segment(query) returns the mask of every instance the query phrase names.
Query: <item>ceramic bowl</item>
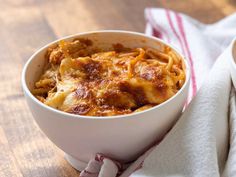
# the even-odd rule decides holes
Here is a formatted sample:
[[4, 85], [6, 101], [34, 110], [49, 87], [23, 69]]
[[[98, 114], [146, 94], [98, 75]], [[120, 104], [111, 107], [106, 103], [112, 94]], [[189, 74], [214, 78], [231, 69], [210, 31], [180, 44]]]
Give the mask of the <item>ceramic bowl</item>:
[[230, 60], [231, 60], [230, 67], [231, 72], [231, 76], [233, 83], [235, 89], [236, 87], [236, 37], [232, 42], [230, 47], [231, 53], [232, 51], [232, 56]]
[[172, 97], [161, 104], [147, 110], [141, 112], [125, 115], [106, 117], [94, 117], [75, 115], [57, 110], [45, 105], [39, 101], [32, 95], [30, 91], [33, 87], [35, 82], [39, 77], [43, 69], [45, 61], [44, 55], [48, 47], [58, 42], [59, 40], [53, 42], [43, 47], [33, 54], [25, 65], [22, 76], [22, 84], [25, 96], [29, 107], [37, 123], [41, 129], [48, 137], [54, 143], [66, 153], [66, 157], [73, 167], [82, 171], [90, 159], [94, 157], [96, 153], [101, 153], [118, 160], [122, 162], [128, 162], [133, 160], [146, 150], [149, 146], [159, 139], [167, 132], [177, 119], [182, 110], [187, 98], [189, 86], [190, 78], [189, 66], [185, 58], [173, 47], [161, 40], [153, 37], [150, 37], [140, 33], [124, 31], [108, 30], [110, 31], [99, 31], [83, 33], [72, 35], [62, 39], [70, 41], [76, 38], [87, 38], [93, 41], [93, 45], [100, 47], [109, 47], [116, 42], [132, 48], [139, 47], [150, 47], [162, 50], [164, 46], [168, 46], [183, 57], [186, 68], [186, 81], [182, 88]]

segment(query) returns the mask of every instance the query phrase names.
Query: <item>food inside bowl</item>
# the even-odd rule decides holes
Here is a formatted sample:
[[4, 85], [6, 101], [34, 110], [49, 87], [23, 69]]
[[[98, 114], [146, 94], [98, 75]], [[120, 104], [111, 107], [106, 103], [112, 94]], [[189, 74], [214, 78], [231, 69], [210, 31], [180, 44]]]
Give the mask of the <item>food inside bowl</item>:
[[59, 110], [74, 114], [89, 116], [110, 116], [134, 113], [148, 109], [167, 100], [177, 93], [181, 88], [185, 82], [185, 68], [183, 60], [177, 53], [167, 46], [163, 47], [162, 51], [151, 48], [127, 48], [119, 44], [115, 44], [109, 49], [103, 49], [93, 46], [92, 40], [84, 39], [75, 39], [72, 41], [60, 41], [52, 47], [49, 47], [45, 56], [47, 63], [39, 80], [35, 83], [35, 87], [31, 92], [39, 100], [49, 106]]

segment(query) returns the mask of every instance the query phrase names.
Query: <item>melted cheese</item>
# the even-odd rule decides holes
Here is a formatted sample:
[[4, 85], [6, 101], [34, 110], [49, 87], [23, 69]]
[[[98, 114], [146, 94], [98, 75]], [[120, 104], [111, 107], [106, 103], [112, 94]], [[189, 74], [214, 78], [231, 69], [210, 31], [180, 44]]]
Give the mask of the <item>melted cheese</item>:
[[38, 99], [47, 105], [60, 110], [71, 113], [76, 114], [94, 116], [110, 116], [114, 115], [127, 114], [144, 110], [159, 104], [165, 101], [174, 95], [182, 86], [185, 81], [185, 74], [182, 61], [174, 52], [167, 48], [163, 52], [151, 49], [145, 49], [143, 48], [119, 50], [104, 51], [93, 48], [90, 43], [83, 43], [84, 40], [80, 41], [76, 40], [72, 42], [60, 42], [58, 46], [48, 49], [47, 57], [49, 64], [46, 68], [39, 81], [35, 83], [35, 88], [32, 92]]

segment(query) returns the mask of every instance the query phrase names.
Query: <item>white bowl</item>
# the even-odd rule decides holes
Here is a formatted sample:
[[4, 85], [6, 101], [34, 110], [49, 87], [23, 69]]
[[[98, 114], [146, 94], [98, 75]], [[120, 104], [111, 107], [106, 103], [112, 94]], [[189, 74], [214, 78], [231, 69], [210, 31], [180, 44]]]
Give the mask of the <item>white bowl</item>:
[[[161, 104], [150, 109], [141, 112], [125, 115], [106, 117], [94, 117], [75, 115], [57, 110], [45, 105], [39, 101], [32, 95], [30, 91], [33, 87], [35, 82], [39, 77], [42, 71], [45, 61], [44, 56], [46, 51], [49, 46], [55, 44], [58, 40], [47, 45], [40, 49], [29, 59], [24, 68], [22, 78], [22, 82], [23, 88], [27, 102], [34, 117], [39, 126], [52, 142], [53, 142], [67, 154], [67, 159], [77, 170], [82, 170], [91, 158], [97, 153], [101, 153], [118, 160], [125, 162], [132, 161], [142, 153], [152, 144], [166, 133], [174, 123], [183, 109], [188, 93], [189, 83], [190, 77], [189, 66], [186, 60], [184, 59], [186, 67], [186, 81], [182, 88], [173, 97]], [[93, 41], [93, 45], [101, 47], [108, 47], [115, 43], [120, 43], [127, 47], [150, 47], [159, 49], [166, 45], [170, 47], [178, 53], [184, 58], [183, 56], [172, 47], [159, 39], [139, 33], [124, 31], [118, 31], [112, 30], [110, 31], [99, 31], [77, 34], [62, 39], [67, 40], [72, 40], [75, 38], [88, 38]]]
[[231, 76], [234, 86], [235, 90], [236, 88], [236, 37], [232, 42], [230, 47], [231, 53], [232, 51], [232, 56], [230, 60], [231, 60], [230, 67], [231, 72]]

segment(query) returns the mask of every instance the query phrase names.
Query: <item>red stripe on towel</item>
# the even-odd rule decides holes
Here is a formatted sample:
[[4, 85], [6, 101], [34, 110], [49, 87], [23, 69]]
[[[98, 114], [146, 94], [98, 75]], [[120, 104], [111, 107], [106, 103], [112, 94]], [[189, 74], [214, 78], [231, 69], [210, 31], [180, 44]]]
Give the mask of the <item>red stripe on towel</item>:
[[[168, 35], [164, 29], [156, 23], [152, 13], [151, 10], [152, 9], [147, 9], [147, 17], [148, 17], [147, 19], [149, 23], [150, 23], [153, 28], [152, 27], [153, 31], [153, 35], [156, 37], [161, 38], [159, 39], [164, 39], [165, 36], [168, 43], [170, 42], [170, 39]], [[160, 37], [155, 35], [158, 31], [159, 35], [161, 35]]]
[[158, 31], [154, 28], [152, 28], [152, 36], [154, 36], [161, 39], [163, 38], [162, 33], [161, 35], [160, 31]]
[[191, 52], [190, 51], [189, 45], [187, 41], [186, 34], [184, 28], [183, 22], [181, 16], [177, 13], [175, 13], [176, 20], [180, 31], [180, 33], [182, 37], [184, 44], [186, 48], [186, 50], [189, 60], [190, 66], [191, 76], [192, 84], [193, 96], [195, 96], [197, 91], [196, 78], [194, 68], [194, 64]]
[[171, 29], [176, 37], [181, 47], [182, 53], [183, 51], [183, 55], [185, 55], [185, 50], [182, 42], [180, 37], [176, 31], [170, 16], [170, 11], [167, 9], [165, 9], [166, 13], [166, 18], [167, 16], [168, 22], [169, 24]]
[[[165, 9], [166, 13], [166, 16], [168, 20], [170, 27], [175, 35], [179, 43], [184, 56], [186, 56], [186, 50], [183, 43], [181, 39], [181, 37], [178, 33], [177, 31], [179, 30], [175, 29], [175, 27], [172, 20], [171, 15], [171, 11], [167, 9]], [[191, 95], [189, 93], [189, 95], [186, 102], [184, 107], [186, 107], [193, 97], [193, 92], [192, 90]], [[191, 86], [193, 86], [192, 81], [191, 82]]]

